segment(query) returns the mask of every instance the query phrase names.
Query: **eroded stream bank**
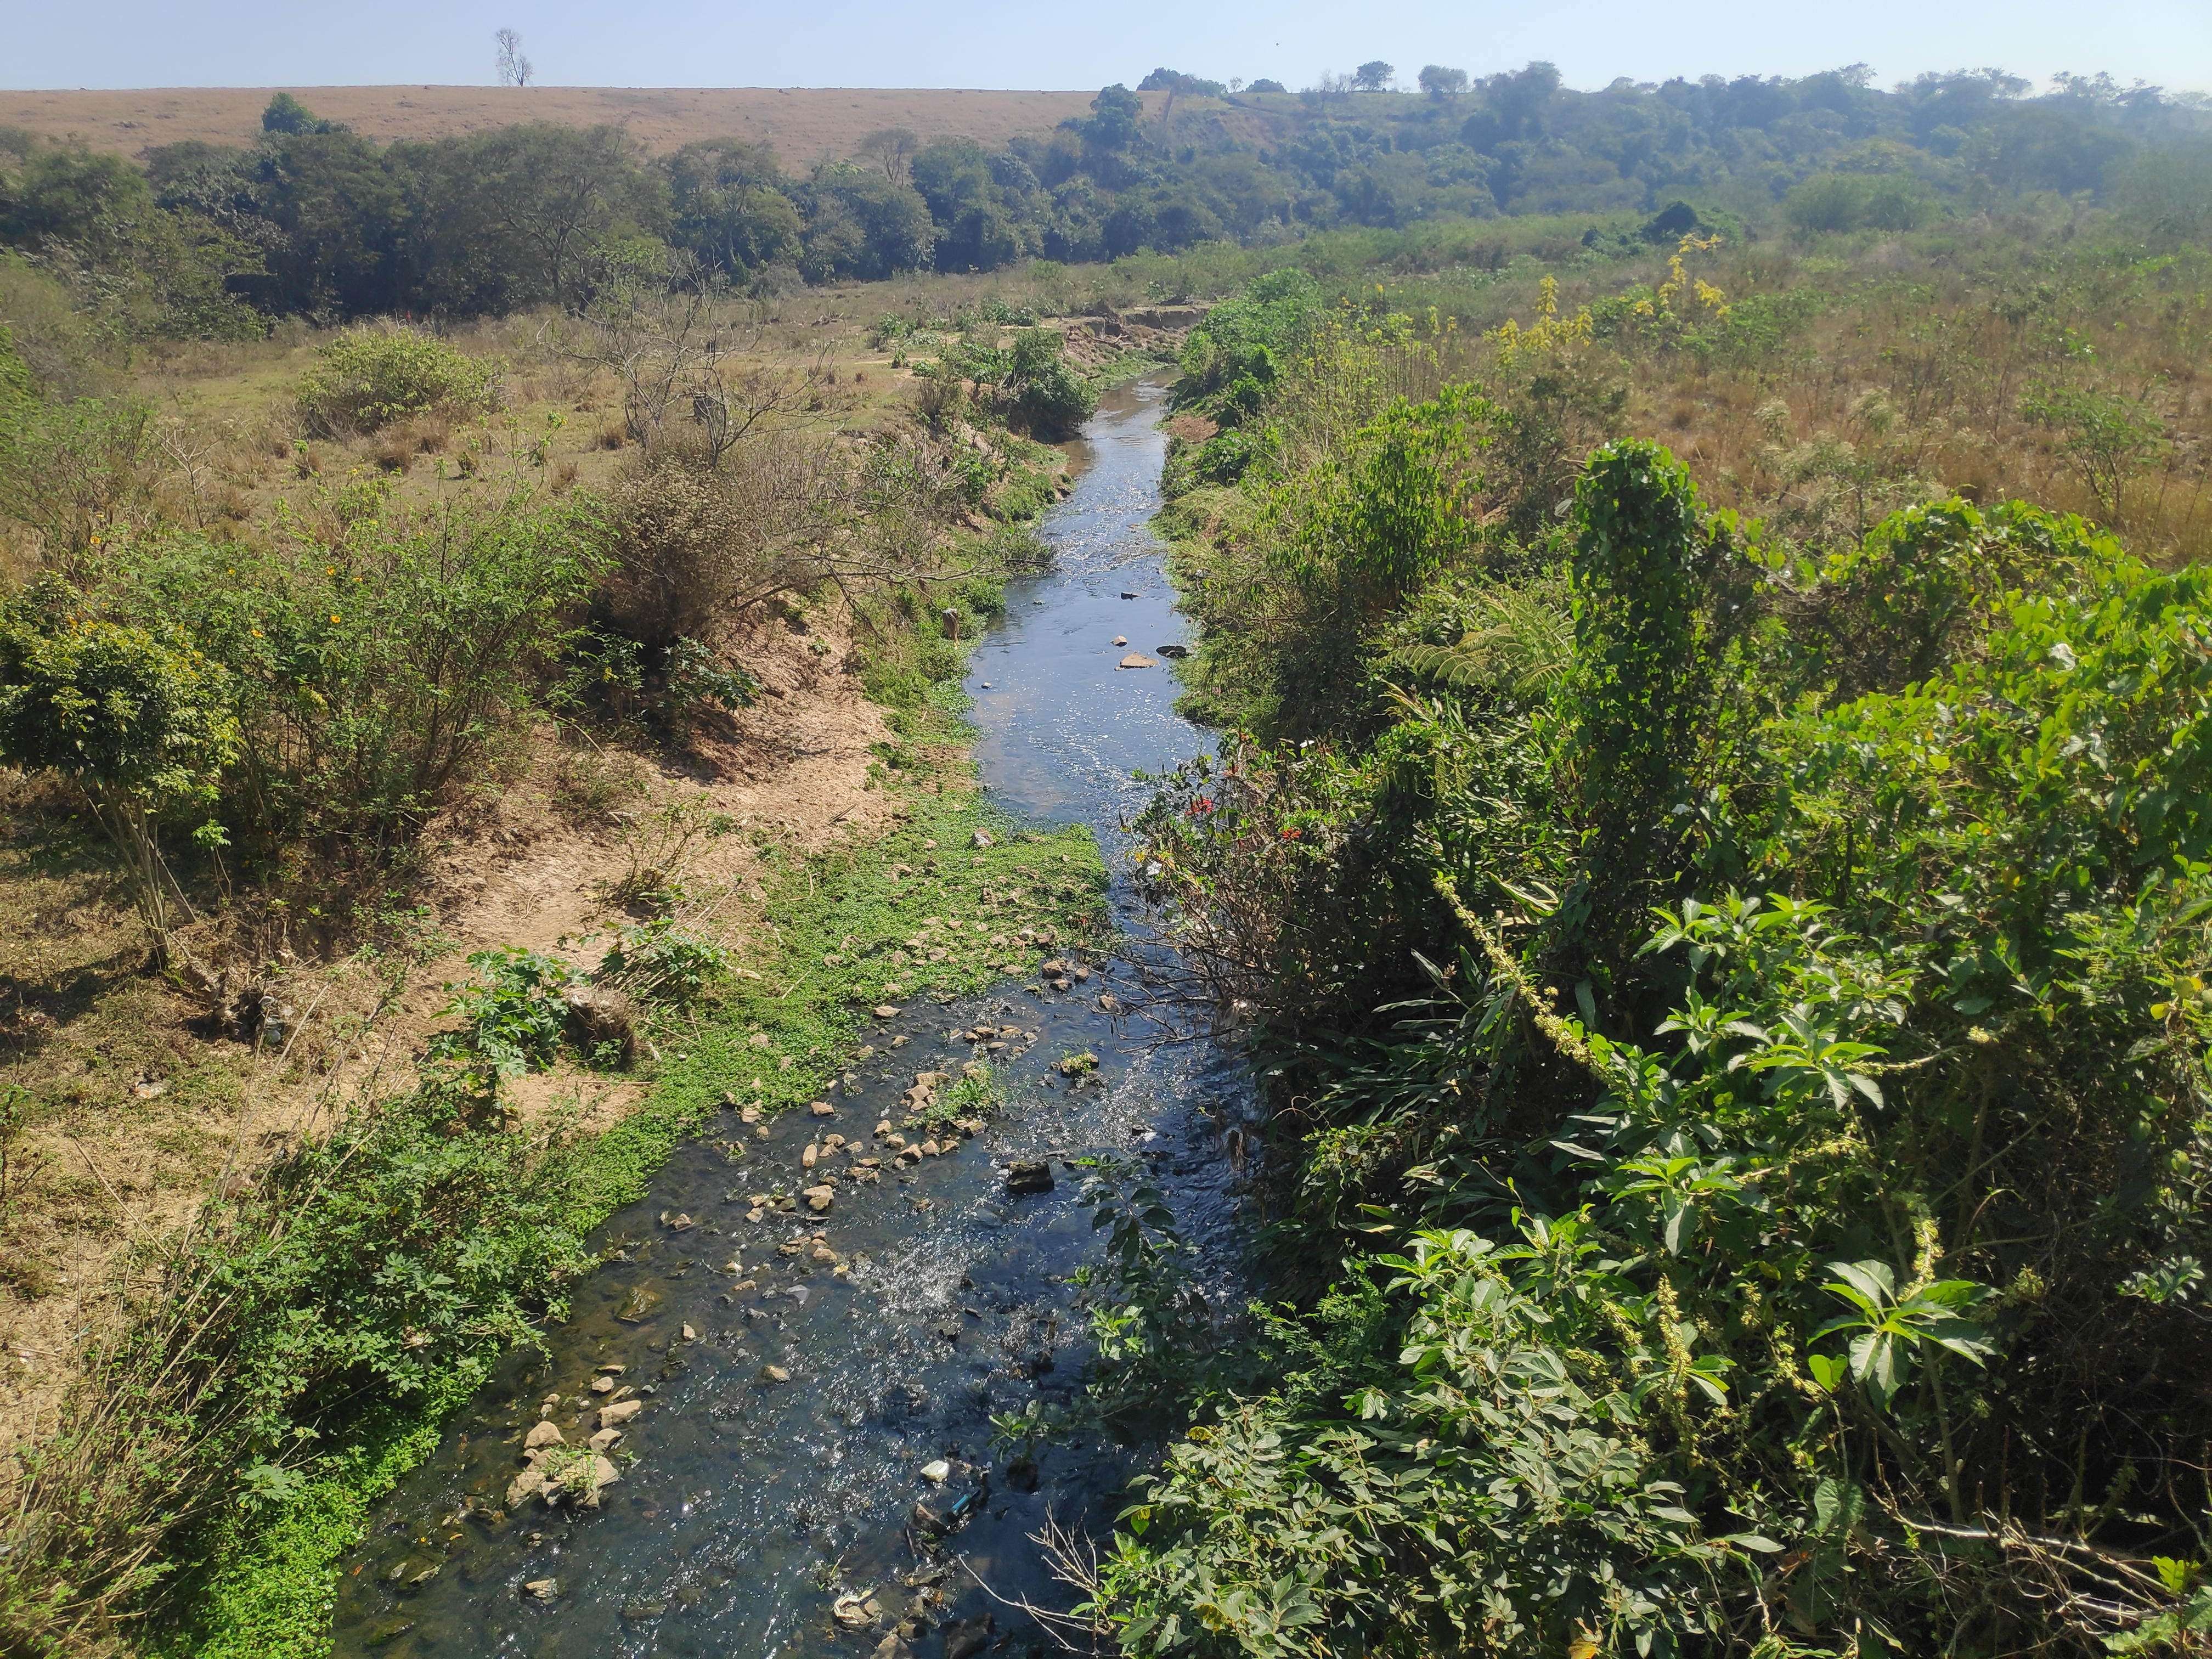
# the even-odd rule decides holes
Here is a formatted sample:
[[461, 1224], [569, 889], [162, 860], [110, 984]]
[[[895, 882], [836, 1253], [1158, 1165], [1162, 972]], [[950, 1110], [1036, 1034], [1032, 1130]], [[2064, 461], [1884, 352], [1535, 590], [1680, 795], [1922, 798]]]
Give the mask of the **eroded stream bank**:
[[[897, 1634], [919, 1655], [1029, 1651], [1044, 1638], [1008, 1601], [1066, 1605], [1029, 1539], [1050, 1516], [1103, 1534], [1130, 1468], [1126, 1453], [1093, 1438], [1054, 1444], [1030, 1476], [992, 1445], [991, 1414], [1070, 1405], [1080, 1391], [1088, 1322], [1072, 1274], [1099, 1256], [1075, 1161], [1101, 1153], [1140, 1159], [1192, 1237], [1212, 1243], [1206, 1273], [1226, 1287], [1234, 1273], [1235, 1168], [1248, 1095], [1234, 1060], [1210, 1047], [1149, 1047], [1108, 1011], [1131, 998], [1140, 938], [1118, 826], [1146, 797], [1131, 771], [1166, 768], [1207, 742], [1171, 711], [1175, 685], [1164, 669], [1116, 666], [1180, 637], [1150, 521], [1164, 454], [1156, 386], [1114, 392], [1085, 435], [1088, 464], [1073, 494], [1040, 526], [1060, 554], [1053, 572], [1012, 586], [1006, 621], [978, 647], [969, 672], [984, 786], [1018, 815], [1089, 826], [1109, 851], [1124, 956], [1092, 959], [1066, 992], [1004, 981], [986, 996], [908, 1006], [873, 1036], [880, 1051], [831, 1093], [832, 1112], [748, 1126], [732, 1111], [671, 1158], [645, 1200], [613, 1217], [599, 1239], [607, 1262], [576, 1295], [573, 1320], [550, 1333], [551, 1360], [519, 1355], [449, 1426], [437, 1453], [385, 1502], [343, 1578], [336, 1618], [339, 1653], [531, 1656], [868, 1654]], [[988, 1065], [1006, 1100], [981, 1131], [905, 1164], [888, 1135], [919, 1073], [957, 1076]], [[586, 1448], [611, 1404], [605, 1453], [620, 1474], [593, 1512], [510, 1494], [531, 1430], [550, 1421], [568, 1447]], [[832, 1166], [842, 1170], [827, 1211], [755, 1209], [757, 1194], [801, 1193]], [[1053, 1189], [1013, 1195], [1006, 1170], [1015, 1162], [1047, 1164]]]

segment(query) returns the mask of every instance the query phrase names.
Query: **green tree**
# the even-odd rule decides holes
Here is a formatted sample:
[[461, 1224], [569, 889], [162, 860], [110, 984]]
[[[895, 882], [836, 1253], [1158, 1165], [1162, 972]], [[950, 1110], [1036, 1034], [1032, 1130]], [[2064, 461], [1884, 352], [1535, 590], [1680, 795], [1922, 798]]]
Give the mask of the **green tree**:
[[803, 250], [805, 223], [789, 192], [793, 185], [769, 147], [735, 139], [716, 139], [686, 146], [665, 163], [670, 194], [670, 240], [714, 269], [736, 274], [778, 264], [797, 265]]
[[1465, 94], [1470, 82], [1466, 70], [1431, 64], [1423, 67], [1419, 72], [1418, 82], [1421, 90], [1433, 100], [1444, 101], [1456, 99]]
[[279, 91], [273, 95], [261, 117], [264, 132], [295, 136], [324, 134], [340, 130], [334, 124], [317, 117], [289, 92]]

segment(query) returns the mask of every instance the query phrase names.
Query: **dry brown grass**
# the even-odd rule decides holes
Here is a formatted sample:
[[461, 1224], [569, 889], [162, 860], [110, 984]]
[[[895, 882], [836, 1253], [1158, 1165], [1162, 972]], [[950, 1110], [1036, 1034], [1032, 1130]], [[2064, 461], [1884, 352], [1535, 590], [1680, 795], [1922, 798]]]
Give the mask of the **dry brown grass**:
[[[969, 137], [994, 148], [1018, 134], [1048, 131], [1063, 119], [1086, 113], [1096, 91], [1008, 91], [957, 89], [478, 88], [475, 87], [327, 87], [290, 89], [318, 115], [348, 125], [378, 143], [434, 138], [535, 120], [574, 126], [619, 124], [649, 150], [662, 154], [696, 141], [730, 135], [773, 145], [790, 167], [851, 155], [864, 134], [884, 127], [904, 126], [924, 137]], [[0, 91], [0, 122], [57, 138], [76, 134], [98, 148], [136, 156], [147, 149], [189, 139], [243, 146], [260, 137], [260, 117], [276, 88]]]
[[[1809, 258], [1767, 245], [1706, 260], [1699, 272], [1746, 311], [1796, 295], [1817, 300], [1812, 316], [1763, 350], [1722, 337], [1719, 349], [1657, 345], [1629, 331], [1565, 352], [1555, 373], [1528, 364], [1502, 384], [1524, 392], [1547, 376], [1582, 448], [1611, 436], [1650, 436], [1688, 463], [1711, 504], [1759, 516], [1801, 541], [1829, 544], [1858, 533], [1893, 507], [1954, 491], [1980, 503], [2017, 498], [2099, 520], [2145, 558], [2169, 563], [2212, 554], [2212, 264], [2198, 254], [2166, 263], [2095, 255], [2028, 225], [1958, 228], [1914, 247], [1893, 240]], [[2101, 501], [2057, 431], [2023, 417], [2022, 398], [2039, 382], [2094, 390], [2154, 412], [2166, 440], [2112, 501]], [[1389, 368], [1387, 389], [1427, 396], [1446, 377], [1498, 382], [1496, 352], [1481, 336], [1510, 315], [1526, 326], [1535, 310], [1534, 276], [1478, 291], [1440, 350], [1413, 351]], [[1656, 258], [1644, 271], [1608, 265], [1563, 276], [1559, 304], [1566, 315], [1663, 274]]]

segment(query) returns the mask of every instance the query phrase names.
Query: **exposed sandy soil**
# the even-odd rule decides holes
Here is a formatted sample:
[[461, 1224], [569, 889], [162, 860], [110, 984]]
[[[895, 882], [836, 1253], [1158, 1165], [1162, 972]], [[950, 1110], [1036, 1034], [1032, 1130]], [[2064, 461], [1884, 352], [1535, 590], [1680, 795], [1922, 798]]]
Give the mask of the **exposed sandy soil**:
[[[435, 137], [535, 120], [578, 126], [619, 123], [655, 154], [695, 141], [728, 135], [771, 143], [787, 165], [798, 169], [852, 153], [863, 135], [884, 127], [906, 127], [923, 138], [963, 135], [994, 148], [1017, 134], [1045, 132], [1064, 119], [1087, 113], [1095, 91], [1039, 91], [793, 88], [652, 89], [408, 86], [289, 88], [317, 115], [344, 123], [378, 143]], [[0, 121], [57, 139], [75, 133], [98, 148], [131, 155], [188, 138], [242, 146], [259, 137], [261, 114], [276, 89], [265, 88], [0, 92]]]

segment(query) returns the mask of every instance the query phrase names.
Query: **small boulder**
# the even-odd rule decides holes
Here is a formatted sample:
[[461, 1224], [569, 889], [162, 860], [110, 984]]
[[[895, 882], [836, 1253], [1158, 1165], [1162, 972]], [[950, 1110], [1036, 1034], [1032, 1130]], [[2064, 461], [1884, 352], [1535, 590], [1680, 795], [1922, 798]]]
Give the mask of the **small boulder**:
[[602, 1430], [616, 1427], [632, 1419], [642, 1411], [642, 1400], [632, 1399], [614, 1403], [601, 1408], [598, 1414], [599, 1425]]
[[517, 1511], [530, 1497], [543, 1493], [547, 1485], [546, 1474], [533, 1467], [518, 1474], [507, 1489], [505, 1507], [511, 1513]]
[[806, 1188], [803, 1194], [811, 1212], [820, 1213], [830, 1210], [834, 1199], [834, 1188], [824, 1185]]
[[972, 1659], [988, 1647], [995, 1627], [994, 1615], [986, 1613], [976, 1619], [948, 1624], [944, 1630], [945, 1659]]
[[895, 1006], [886, 1004], [875, 1006], [872, 1012], [876, 1018], [887, 1020], [896, 1018], [902, 1011]]
[[592, 1434], [586, 1443], [592, 1452], [603, 1455], [609, 1451], [624, 1437], [622, 1431], [604, 1427]]
[[765, 1364], [758, 1370], [757, 1376], [760, 1382], [769, 1384], [781, 1384], [790, 1382], [790, 1373], [785, 1368], [773, 1364]]
[[524, 1444], [526, 1451], [535, 1450], [545, 1446], [565, 1443], [563, 1434], [557, 1425], [550, 1420], [542, 1420], [532, 1427], [525, 1439]]
[[985, 831], [979, 829], [971, 833], [969, 846], [975, 848], [985, 848], [995, 845], [994, 838]]
[[810, 1110], [813, 1115], [819, 1117], [831, 1116], [835, 1115], [835, 1108], [828, 1102], [817, 1101], [811, 1103]]
[[1140, 653], [1132, 653], [1122, 658], [1117, 665], [1119, 669], [1142, 669], [1158, 665], [1156, 659]]
[[1016, 1195], [1040, 1194], [1054, 1190], [1055, 1183], [1049, 1163], [1042, 1161], [1019, 1161], [1009, 1164], [1007, 1175], [1007, 1191]]
[[550, 1603], [556, 1598], [559, 1591], [558, 1581], [552, 1577], [526, 1583], [522, 1587], [522, 1593], [530, 1599], [541, 1603]]

